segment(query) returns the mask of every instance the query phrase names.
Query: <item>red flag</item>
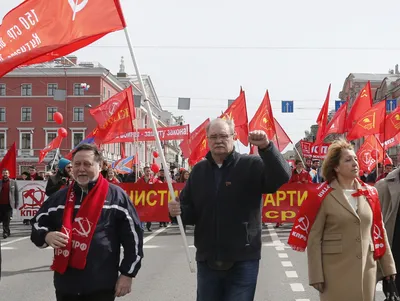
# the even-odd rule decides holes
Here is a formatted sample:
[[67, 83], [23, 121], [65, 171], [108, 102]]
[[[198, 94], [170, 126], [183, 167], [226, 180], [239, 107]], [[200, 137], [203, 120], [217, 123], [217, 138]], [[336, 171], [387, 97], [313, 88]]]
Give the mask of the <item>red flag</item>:
[[292, 142], [288, 135], [287, 134], [276, 119], [274, 117], [274, 122], [276, 131], [276, 135], [275, 136], [272, 140], [279, 150], [281, 152]]
[[119, 93], [119, 94], [123, 93], [123, 100], [112, 115], [106, 120], [104, 124], [98, 125], [97, 130], [94, 134], [95, 136], [95, 142], [98, 144], [102, 144], [106, 143], [123, 134], [134, 131], [132, 121], [135, 115], [134, 113], [133, 102], [132, 85], [130, 87]]
[[209, 148], [208, 147], [208, 142], [206, 136], [206, 127], [202, 127], [197, 134], [196, 138], [192, 141], [190, 146], [191, 152], [188, 162], [190, 163], [188, 164], [192, 166], [194, 165], [205, 157], [208, 152]]
[[276, 133], [275, 125], [274, 120], [272, 109], [269, 96], [268, 90], [267, 90], [263, 100], [249, 124], [249, 131], [259, 130], [263, 130], [267, 135], [268, 139], [272, 140]]
[[61, 143], [63, 138], [60, 136], [56, 136], [44, 149], [40, 151], [39, 156], [39, 162], [37, 163], [41, 163], [49, 152], [60, 147]]
[[346, 120], [346, 124], [345, 131], [348, 132], [350, 131], [356, 122], [362, 115], [364, 113], [369, 110], [372, 106], [372, 100], [370, 83], [369, 80], [365, 87], [361, 90], [357, 98], [354, 102], [347, 116]]
[[373, 158], [372, 153], [377, 151], [379, 155], [379, 159], [383, 159], [384, 157], [384, 152], [383, 148], [380, 143], [374, 135], [370, 135], [364, 142], [357, 152], [357, 156], [359, 164], [360, 169], [369, 173], [370, 172], [375, 168], [377, 160]]
[[336, 133], [337, 134], [343, 134], [345, 131], [346, 114], [347, 112], [348, 102], [345, 102], [339, 109], [335, 114], [332, 119], [327, 126], [325, 135], [324, 139], [327, 135]]
[[[89, 110], [90, 113], [96, 121], [99, 126], [102, 126], [115, 112], [126, 99], [128, 93], [132, 93], [133, 96], [133, 91], [132, 86], [131, 86], [126, 89], [115, 95], [95, 108]], [[133, 115], [135, 119], [135, 114], [135, 110], [133, 110]]]
[[85, 0], [81, 1], [67, 0], [26, 0], [7, 14], [4, 18], [0, 30], [0, 78], [15, 68], [22, 65], [28, 65], [50, 61], [71, 53], [96, 41], [109, 33], [123, 29], [126, 25], [119, 0]]
[[314, 143], [317, 145], [321, 143], [323, 143], [326, 133], [328, 117], [329, 102], [330, 96], [331, 85], [329, 85], [328, 91], [326, 97], [323, 107], [322, 107], [316, 122], [318, 125], [318, 130], [316, 135], [316, 139]]
[[[273, 138], [272, 140], [275, 145], [279, 150], [281, 152], [292, 142], [288, 135], [287, 134], [276, 119], [274, 117], [274, 126], [276, 130], [276, 134]], [[258, 149], [257, 147], [252, 145], [250, 148], [250, 154], [258, 154]]]
[[354, 140], [366, 136], [385, 132], [384, 131], [384, 125], [386, 110], [386, 101], [381, 101], [365, 112], [360, 116], [356, 123], [348, 134], [347, 136], [347, 140]]
[[385, 131], [384, 138], [381, 140], [387, 140], [396, 136], [400, 131], [400, 107], [397, 107], [394, 111], [389, 114], [386, 118], [384, 128], [385, 126]]
[[239, 96], [228, 108], [219, 118], [226, 119], [232, 119], [235, 124], [235, 130], [237, 134], [238, 139], [243, 145], [248, 146], [248, 138], [249, 132], [248, 123], [248, 119], [245, 94], [242, 89]]
[[0, 162], [0, 171], [1, 173], [3, 169], [5, 169], [9, 170], [10, 174], [10, 178], [15, 179], [16, 179], [17, 173], [17, 160], [16, 162], [17, 154], [16, 146], [15, 142], [14, 142], [6, 154]]
[[190, 158], [191, 152], [198, 146], [201, 141], [202, 137], [198, 135], [203, 133], [202, 130], [205, 129], [210, 122], [210, 119], [206, 119], [203, 123], [196, 128], [190, 135], [189, 139], [183, 140], [180, 145], [180, 147], [182, 151], [185, 158]]

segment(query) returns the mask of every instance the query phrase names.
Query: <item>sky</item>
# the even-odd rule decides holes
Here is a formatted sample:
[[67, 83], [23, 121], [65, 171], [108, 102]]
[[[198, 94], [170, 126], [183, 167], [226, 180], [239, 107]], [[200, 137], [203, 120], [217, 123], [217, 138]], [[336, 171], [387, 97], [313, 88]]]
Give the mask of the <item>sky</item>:
[[[227, 0], [205, 0], [201, 1], [175, 0], [120, 0], [135, 49], [136, 59], [142, 74], [150, 75], [164, 110], [168, 110], [178, 116], [182, 115], [192, 130], [208, 118], [218, 117], [227, 107], [228, 99], [237, 98], [241, 85], [246, 92], [248, 116], [250, 121], [262, 100], [266, 90], [270, 93], [274, 115], [294, 143], [304, 137], [304, 131], [314, 124], [324, 101], [329, 84], [332, 84], [330, 108], [334, 109], [334, 101], [338, 96], [349, 73], [385, 73], [399, 63], [400, 43], [398, 36], [398, 13], [400, 9], [400, 1], [384, 0], [378, 2], [369, 0], [333, 1], [307, 0], [303, 1]], [[121, 56], [125, 57], [126, 73], [135, 74], [123, 31], [116, 32], [75, 53], [80, 61], [97, 61], [114, 73], [118, 72]], [[23, 1], [17, 0], [3, 0], [0, 9], [1, 18], [11, 9]], [[177, 110], [178, 97], [191, 97], [191, 111]], [[294, 113], [281, 113], [281, 100], [294, 100]]]

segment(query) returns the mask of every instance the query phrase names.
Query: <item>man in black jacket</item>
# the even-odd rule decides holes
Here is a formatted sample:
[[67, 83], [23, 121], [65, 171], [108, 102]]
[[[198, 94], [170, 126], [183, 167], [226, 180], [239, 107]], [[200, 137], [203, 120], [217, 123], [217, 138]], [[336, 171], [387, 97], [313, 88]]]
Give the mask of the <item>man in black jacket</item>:
[[62, 188], [67, 186], [69, 185], [71, 180], [72, 180], [72, 166], [70, 160], [63, 158], [61, 158], [58, 163], [58, 170], [56, 174], [54, 176], [50, 176], [46, 186], [46, 195], [49, 196], [56, 192]]
[[[127, 194], [119, 187], [109, 183], [100, 175], [102, 161], [102, 157], [96, 146], [88, 144], [82, 144], [74, 152], [72, 162], [75, 183], [52, 194], [44, 203], [32, 221], [32, 230], [31, 239], [36, 246], [43, 248], [49, 246], [55, 249], [53, 267], [57, 301], [70, 301], [74, 300], [89, 301], [110, 301], [130, 293], [133, 279], [137, 274], [141, 266], [141, 261], [143, 257], [143, 237], [138, 216], [134, 207]], [[120, 263], [120, 249], [122, 245], [124, 249], [124, 258]]]
[[263, 131], [254, 131], [249, 134], [249, 143], [258, 146], [260, 156], [239, 154], [234, 149], [235, 126], [232, 120], [216, 119], [209, 124], [206, 130], [210, 150], [205, 159], [195, 165], [178, 200], [169, 203], [169, 211], [172, 216], [182, 215], [183, 224], [195, 225], [195, 245], [197, 249], [196, 258], [198, 270], [197, 281], [197, 301], [250, 301], [254, 299], [261, 254], [261, 223], [262, 193], [273, 193], [278, 190], [280, 186], [289, 181], [292, 169]]

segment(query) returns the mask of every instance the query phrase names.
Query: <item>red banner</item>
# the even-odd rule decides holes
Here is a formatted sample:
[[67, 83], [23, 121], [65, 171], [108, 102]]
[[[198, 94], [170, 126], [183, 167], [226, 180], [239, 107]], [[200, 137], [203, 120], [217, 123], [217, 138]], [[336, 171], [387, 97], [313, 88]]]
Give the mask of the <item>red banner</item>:
[[[119, 185], [127, 192], [135, 206], [142, 222], [165, 222], [170, 221], [168, 210], [168, 202], [171, 199], [167, 184], [150, 184], [124, 183]], [[280, 190], [273, 194], [263, 195], [263, 205], [262, 216], [263, 222], [283, 222], [290, 223], [294, 222], [297, 213], [301, 204], [309, 195], [309, 191], [316, 188], [318, 184], [303, 184], [293, 183], [283, 185]], [[176, 196], [178, 196], [185, 184], [180, 183], [173, 183]]]
[[[177, 126], [157, 128], [158, 133], [160, 140], [164, 141], [167, 140], [181, 140], [188, 139], [190, 134], [189, 125], [183, 125], [181, 126]], [[133, 142], [134, 137], [138, 141], [155, 141], [153, 130], [150, 128], [146, 128], [144, 129], [138, 129], [138, 131], [134, 132], [127, 133], [120, 136], [107, 143]]]
[[330, 144], [326, 143], [321, 143], [323, 144], [314, 146], [312, 142], [301, 140], [300, 142], [302, 150], [303, 156], [305, 158], [323, 159], [326, 157], [328, 149]]
[[0, 78], [20, 65], [28, 65], [50, 61], [73, 52], [94, 42], [111, 32], [123, 29], [126, 26], [119, 1], [113, 0], [76, 1], [72, 0], [27, 0], [6, 14], [0, 27]]

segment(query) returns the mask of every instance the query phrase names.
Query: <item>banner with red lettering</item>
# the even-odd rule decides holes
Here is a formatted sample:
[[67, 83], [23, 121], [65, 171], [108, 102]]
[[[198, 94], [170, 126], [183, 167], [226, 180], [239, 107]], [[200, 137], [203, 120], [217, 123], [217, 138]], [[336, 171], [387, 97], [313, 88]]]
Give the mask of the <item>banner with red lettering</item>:
[[[182, 140], [189, 139], [190, 133], [189, 125], [183, 125], [181, 126], [176, 126], [157, 128], [158, 133], [160, 140], [164, 141], [169, 140]], [[139, 129], [134, 132], [130, 132], [119, 136], [108, 143], [132, 142], [134, 138], [138, 141], [155, 141], [153, 130], [150, 128], [143, 129]]]
[[329, 143], [323, 143], [320, 145], [313, 145], [313, 143], [308, 141], [302, 140], [301, 139], [300, 144], [302, 149], [303, 157], [306, 158], [323, 159], [326, 157], [328, 149], [330, 145]]

